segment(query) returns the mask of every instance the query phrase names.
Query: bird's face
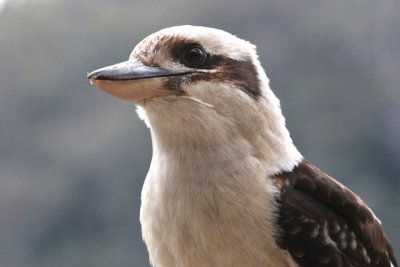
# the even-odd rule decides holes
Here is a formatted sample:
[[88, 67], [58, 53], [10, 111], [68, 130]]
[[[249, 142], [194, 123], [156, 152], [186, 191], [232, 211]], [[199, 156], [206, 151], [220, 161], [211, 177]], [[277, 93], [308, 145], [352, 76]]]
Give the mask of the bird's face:
[[[171, 102], [179, 101], [180, 96], [192, 97], [209, 104], [214, 105], [213, 101], [206, 96], [216, 97], [213, 92], [208, 92], [207, 87], [215, 88], [218, 92], [218, 98], [222, 98], [228, 104], [232, 95], [239, 97], [257, 99], [261, 93], [261, 89], [257, 56], [253, 45], [226, 32], [210, 28], [189, 26], [180, 26], [165, 29], [148, 36], [135, 47], [128, 61], [97, 70], [89, 74], [88, 77], [94, 85], [115, 96], [126, 100], [130, 100], [142, 105], [157, 98], [168, 98]], [[228, 92], [216, 89], [220, 87]]]
[[159, 31], [147, 37], [135, 47], [128, 61], [100, 69], [87, 75], [93, 85], [119, 98], [136, 102], [139, 113], [151, 130], [155, 147], [164, 147], [168, 150], [181, 149], [182, 155], [187, 154], [188, 150], [197, 151], [215, 151], [224, 145], [224, 151], [229, 151], [227, 147], [242, 153], [250, 153], [277, 169], [286, 169], [287, 166], [280, 166], [281, 162], [292, 162], [286, 159], [288, 154], [301, 157], [293, 145], [285, 125], [278, 100], [270, 89], [268, 79], [259, 62], [254, 45], [224, 31], [205, 27], [185, 26], [178, 26]]
[[[269, 90], [268, 80], [260, 64], [256, 53], [255, 46], [224, 31], [205, 27], [185, 26], [179, 26], [162, 30], [147, 37], [135, 47], [128, 61], [100, 69], [91, 73], [87, 76], [95, 86], [117, 97], [135, 102], [144, 112], [152, 127], [151, 118], [174, 121], [180, 125], [191, 126], [201, 124], [206, 124], [211, 128], [213, 124], [220, 125], [226, 122], [246, 129], [248, 123], [256, 123], [257, 119], [266, 112], [260, 112], [260, 106], [267, 106]], [[270, 99], [275, 107], [279, 105], [272, 94]]]

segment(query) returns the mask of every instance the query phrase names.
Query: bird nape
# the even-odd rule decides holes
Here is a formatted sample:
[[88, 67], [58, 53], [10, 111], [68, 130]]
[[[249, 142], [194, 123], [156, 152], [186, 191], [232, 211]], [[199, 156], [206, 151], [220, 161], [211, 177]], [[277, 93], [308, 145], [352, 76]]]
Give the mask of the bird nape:
[[379, 221], [368, 207], [356, 194], [303, 159], [293, 143], [285, 124], [278, 100], [270, 88], [268, 79], [258, 59], [255, 46], [224, 31], [205, 27], [179, 26], [165, 29], [148, 36], [135, 47], [128, 61], [100, 69], [87, 75], [93, 85], [117, 97], [134, 102], [138, 107], [138, 113], [150, 128], [153, 148], [153, 158], [143, 186], [140, 218], [143, 236], [149, 252], [152, 265], [156, 267], [239, 266], [280, 266], [383, 267], [398, 267], [391, 247]]

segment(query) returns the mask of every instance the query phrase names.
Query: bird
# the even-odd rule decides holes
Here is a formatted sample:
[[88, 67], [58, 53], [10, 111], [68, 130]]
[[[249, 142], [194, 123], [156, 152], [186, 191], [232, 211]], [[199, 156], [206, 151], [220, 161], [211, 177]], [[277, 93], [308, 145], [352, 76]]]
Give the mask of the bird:
[[183, 25], [163, 29], [148, 36], [136, 45], [127, 61], [93, 71], [86, 76], [93, 85], [114, 96], [135, 103], [139, 117], [149, 126], [152, 142], [152, 160], [142, 188], [140, 215], [143, 239], [147, 246], [151, 265], [157, 267], [248, 267], [398, 267], [393, 250], [379, 220], [361, 198], [345, 186], [307, 161], [294, 145], [281, 110], [280, 102], [272, 90], [257, 53], [255, 45], [223, 30], [199, 26]]

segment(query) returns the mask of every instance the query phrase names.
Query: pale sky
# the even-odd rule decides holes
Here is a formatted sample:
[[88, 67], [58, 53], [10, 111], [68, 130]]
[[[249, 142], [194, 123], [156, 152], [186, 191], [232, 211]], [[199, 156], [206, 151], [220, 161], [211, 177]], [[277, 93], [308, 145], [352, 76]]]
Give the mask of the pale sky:
[[8, 6], [9, 5], [15, 5], [13, 6], [21, 4], [25, 2], [34, 2], [45, 1], [49, 1], [47, 0], [0, 0], [0, 12], [2, 11], [7, 1]]
[[3, 10], [6, 0], [0, 0], [0, 12]]

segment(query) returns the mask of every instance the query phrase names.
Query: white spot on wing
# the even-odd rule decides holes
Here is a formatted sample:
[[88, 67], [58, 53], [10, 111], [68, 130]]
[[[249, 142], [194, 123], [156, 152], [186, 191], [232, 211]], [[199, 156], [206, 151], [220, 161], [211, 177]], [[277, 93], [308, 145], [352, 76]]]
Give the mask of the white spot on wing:
[[346, 240], [341, 240], [339, 244], [339, 246], [341, 250], [345, 250], [347, 248], [347, 244]]
[[329, 222], [325, 221], [323, 227], [322, 226], [323, 232], [322, 230], [322, 235], [324, 239], [324, 244], [334, 246], [332, 247], [337, 247], [337, 246], [336, 242], [333, 241], [329, 235], [328, 227], [328, 223]]
[[361, 249], [361, 253], [364, 258], [364, 259], [368, 264], [370, 263], [370, 259], [365, 248], [364, 247]]
[[350, 248], [354, 250], [357, 248], [357, 242], [356, 237], [354, 233], [355, 232], [350, 232]]
[[335, 233], [335, 234], [339, 232], [341, 229], [338, 223], [335, 221], [333, 224], [333, 233]]
[[289, 233], [289, 234], [294, 235], [298, 234], [301, 230], [301, 227], [300, 226], [296, 226], [296, 227], [290, 230]]
[[342, 231], [339, 236], [340, 240], [345, 240], [347, 235], [346, 234], [344, 231]]
[[319, 227], [320, 229], [319, 225], [316, 225], [312, 232], [311, 231], [310, 236], [311, 238], [315, 238], [317, 237], [319, 232]]
[[298, 258], [301, 258], [305, 256], [307, 254], [305, 252], [293, 251], [291, 251], [293, 254], [294, 255]]
[[350, 248], [354, 250], [357, 248], [357, 241], [354, 239], [352, 239], [350, 243]]

